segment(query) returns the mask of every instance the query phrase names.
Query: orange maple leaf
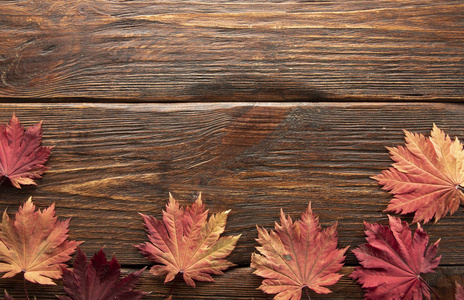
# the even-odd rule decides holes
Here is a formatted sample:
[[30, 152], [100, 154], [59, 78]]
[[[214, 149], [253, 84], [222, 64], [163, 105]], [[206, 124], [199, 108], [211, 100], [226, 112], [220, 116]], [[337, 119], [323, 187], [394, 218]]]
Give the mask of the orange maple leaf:
[[210, 274], [218, 275], [233, 264], [223, 258], [230, 254], [240, 236], [232, 236], [220, 237], [225, 228], [228, 211], [214, 214], [207, 220], [208, 211], [203, 204], [200, 195], [194, 203], [184, 209], [179, 207], [178, 202], [169, 194], [169, 201], [163, 214], [162, 221], [150, 216], [142, 214], [150, 242], [143, 243], [136, 246], [145, 256], [157, 264], [150, 269], [150, 273], [156, 276], [166, 275], [165, 283], [173, 280], [178, 273], [182, 274], [186, 283], [191, 286], [195, 286], [194, 280], [203, 281], [214, 281]]
[[392, 158], [395, 162], [392, 167], [373, 177], [382, 185], [384, 189], [395, 195], [385, 211], [403, 214], [415, 212], [413, 223], [422, 221], [426, 223], [433, 218], [437, 221], [448, 213], [453, 214], [458, 208], [460, 203], [464, 203], [463, 185], [464, 181], [464, 155], [463, 146], [456, 137], [454, 141], [434, 124], [430, 137], [405, 131], [406, 147], [400, 146], [393, 148], [387, 147]]
[[0, 224], [0, 262], [0, 272], [7, 272], [2, 278], [12, 277], [19, 273], [24, 273], [24, 278], [29, 281], [41, 284], [56, 284], [51, 280], [61, 278], [62, 272], [61, 266], [65, 267], [64, 263], [70, 259], [76, 248], [82, 242], [68, 241], [68, 233], [69, 219], [59, 222], [55, 216], [54, 204], [42, 211], [39, 210], [35, 211], [35, 206], [30, 198], [20, 208], [16, 214], [13, 222], [5, 210], [2, 221]]
[[251, 267], [256, 269], [253, 274], [265, 277], [259, 289], [269, 294], [277, 294], [274, 299], [285, 300], [290, 299], [295, 300], [301, 298], [302, 290], [306, 287], [320, 294], [326, 294], [332, 292], [326, 286], [335, 284], [343, 275], [336, 273], [343, 265], [344, 255], [348, 247], [341, 249], [337, 249], [337, 223], [322, 231], [317, 217], [313, 214], [310, 203], [307, 210], [301, 215], [301, 219], [293, 223], [291, 218], [285, 215], [281, 209], [280, 224], [275, 223], [275, 230], [269, 232], [265, 229], [257, 227], [258, 231], [258, 237], [257, 241], [261, 246], [256, 248], [261, 254], [252, 253]]

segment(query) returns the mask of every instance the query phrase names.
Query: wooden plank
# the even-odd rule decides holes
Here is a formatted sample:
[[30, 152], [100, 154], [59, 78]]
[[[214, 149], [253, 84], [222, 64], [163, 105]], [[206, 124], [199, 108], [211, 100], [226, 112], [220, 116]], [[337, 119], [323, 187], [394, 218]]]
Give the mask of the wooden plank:
[[0, 7], [0, 97], [7, 99], [27, 99], [44, 98], [50, 101], [95, 98], [105, 101], [288, 101], [296, 100], [319, 101], [324, 99], [391, 100], [464, 100], [464, 74], [464, 25], [461, 21], [464, 5], [461, 1], [443, 0], [321, 1], [214, 1], [148, 1], [58, 0], [53, 2], [21, 1], [2, 1]]
[[[71, 225], [74, 239], [85, 240], [93, 252], [104, 245], [122, 257], [126, 263], [144, 264], [145, 260], [130, 246], [146, 239], [138, 212], [160, 215], [170, 192], [184, 204], [189, 203], [200, 191], [212, 212], [232, 209], [228, 227], [229, 234], [243, 233], [233, 260], [240, 265], [247, 264], [255, 243], [255, 224], [270, 227], [278, 218], [280, 208], [295, 217], [299, 216], [311, 200], [325, 227], [338, 220], [341, 246], [354, 245], [363, 242], [362, 221], [386, 222], [386, 214], [382, 212], [391, 197], [370, 177], [391, 165], [385, 146], [394, 146], [403, 143], [403, 129], [427, 133], [434, 122], [453, 136], [463, 136], [460, 124], [464, 110], [460, 105], [352, 105], [348, 104], [283, 106], [277, 105], [218, 105], [207, 107], [200, 105], [4, 105], [0, 112], [5, 123], [14, 111], [26, 124], [44, 119], [44, 144], [56, 146], [48, 164], [52, 168], [36, 187], [24, 187], [21, 191], [5, 184], [0, 191], [0, 209], [13, 209], [32, 195], [40, 207], [56, 202], [59, 215], [73, 218]], [[462, 253], [464, 244], [452, 229], [462, 226], [462, 210], [436, 224], [426, 224], [434, 240], [441, 238], [443, 259], [445, 264], [464, 264]], [[356, 263], [351, 253], [347, 259], [351, 264]]]
[[[205, 283], [199, 282], [195, 288], [190, 287], [183, 282], [179, 280], [165, 284], [163, 283], [164, 279], [150, 275], [148, 272], [144, 272], [136, 289], [152, 293], [142, 299], [164, 299], [169, 294], [173, 295], [173, 299], [273, 299], [273, 295], [267, 295], [257, 289], [261, 283], [262, 278], [252, 274], [253, 269], [245, 267], [229, 269], [224, 275], [215, 276], [215, 283]], [[464, 267], [451, 267], [447, 266], [437, 268], [435, 274], [429, 274], [425, 276], [428, 282], [432, 287], [440, 295], [441, 299], [454, 299], [455, 282], [462, 282], [462, 275], [464, 272]], [[348, 277], [353, 270], [353, 267], [343, 267], [340, 272], [344, 275], [336, 284], [330, 287], [332, 293], [325, 295], [317, 294], [312, 291], [308, 292], [312, 299], [330, 299], [334, 300], [355, 299], [363, 299], [364, 292], [360, 286]], [[40, 299], [56, 299], [55, 295], [64, 295], [62, 283], [58, 282], [57, 286], [46, 286], [29, 283], [26, 285], [29, 295], [36, 295]], [[0, 280], [1, 287], [7, 290], [9, 294], [17, 299], [25, 299], [22, 279], [18, 277], [12, 278]], [[137, 269], [124, 269], [123, 274], [125, 275], [131, 272], [137, 271]], [[301, 299], [308, 299], [304, 297]]]
[[[254, 279], [236, 272], [247, 272], [251, 253], [255, 250], [256, 224], [270, 229], [278, 219], [280, 208], [296, 219], [310, 202], [324, 227], [339, 221], [339, 246], [353, 248], [364, 242], [362, 221], [386, 223], [387, 217], [383, 211], [391, 198], [371, 177], [392, 164], [384, 147], [404, 144], [402, 129], [428, 134], [434, 122], [452, 136], [463, 137], [462, 120], [464, 116], [464, 107], [457, 104], [354, 104], [350, 103], [278, 104], [263, 103], [211, 104], [79, 104], [5, 104], [0, 107], [0, 123], [6, 123], [14, 112], [26, 126], [44, 119], [44, 145], [56, 145], [47, 164], [51, 168], [35, 186], [26, 186], [19, 190], [7, 184], [0, 185], [0, 211], [7, 209], [11, 215], [30, 195], [41, 209], [56, 202], [57, 215], [61, 218], [71, 217], [70, 234], [72, 239], [84, 241], [83, 248], [89, 254], [105, 246], [107, 253], [114, 253], [126, 268], [140, 268], [150, 264], [132, 245], [144, 242], [146, 238], [139, 212], [159, 217], [170, 192], [185, 205], [201, 192], [208, 208], [214, 213], [232, 208], [225, 234], [243, 234], [230, 258], [239, 267], [217, 287], [201, 284], [197, 299], [219, 299], [227, 281], [233, 282], [226, 294], [229, 298], [246, 299], [264, 297], [256, 289], [259, 279]], [[446, 267], [464, 267], [464, 239], [461, 229], [464, 225], [464, 214], [461, 207], [453, 216], [446, 216], [437, 223], [424, 225], [432, 241], [440, 240], [441, 266]], [[351, 297], [360, 299], [360, 288], [345, 278], [337, 289], [338, 297], [346, 297], [345, 287]], [[145, 278], [141, 284], [145, 290], [161, 290], [153, 295], [154, 300], [170, 287], [161, 288], [162, 280]], [[7, 288], [19, 294], [18, 279], [0, 280], [0, 290]], [[358, 264], [353, 254], [348, 251], [345, 271]], [[43, 291], [44, 299], [52, 299], [46, 287], [31, 287], [31, 291]], [[192, 297], [190, 289], [179, 288], [180, 298]], [[412, 218], [402, 217], [410, 222]]]

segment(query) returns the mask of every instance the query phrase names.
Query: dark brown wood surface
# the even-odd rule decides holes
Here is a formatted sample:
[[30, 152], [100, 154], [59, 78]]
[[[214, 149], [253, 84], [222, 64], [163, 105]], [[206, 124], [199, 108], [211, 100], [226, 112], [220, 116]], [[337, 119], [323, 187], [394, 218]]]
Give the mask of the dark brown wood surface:
[[[188, 204], [201, 192], [207, 206], [212, 213], [232, 209], [225, 234], [243, 234], [229, 259], [237, 265], [222, 276], [215, 276], [217, 283], [201, 283], [194, 289], [182, 283], [163, 285], [163, 279], [154, 277], [145, 272], [139, 288], [153, 293], [146, 299], [160, 299], [172, 289], [175, 299], [273, 299], [257, 289], [262, 279], [250, 273], [250, 256], [256, 245], [256, 224], [270, 229], [278, 219], [280, 208], [296, 219], [310, 202], [324, 227], [339, 221], [339, 246], [354, 248], [364, 242], [363, 221], [386, 223], [388, 217], [383, 211], [392, 197], [370, 178], [389, 166], [391, 162], [385, 147], [403, 144], [403, 129], [428, 134], [434, 123], [451, 135], [463, 138], [464, 107], [459, 104], [418, 103], [414, 104], [372, 103], [299, 103], [277, 104], [264, 103], [209, 104], [4, 104], [0, 106], [0, 123], [6, 123], [14, 112], [26, 126], [44, 119], [44, 146], [56, 145], [47, 164], [50, 168], [36, 186], [26, 186], [19, 190], [7, 184], [0, 185], [0, 212], [7, 208], [11, 215], [30, 195], [41, 209], [55, 203], [59, 218], [71, 217], [70, 238], [85, 242], [81, 248], [90, 255], [104, 246], [108, 254], [114, 253], [127, 272], [152, 265], [132, 246], [147, 240], [139, 212], [159, 217], [170, 192], [183, 204]], [[443, 257], [438, 272], [427, 277], [444, 299], [452, 299], [454, 280], [460, 280], [464, 271], [464, 213], [461, 207], [454, 215], [445, 217], [435, 224], [424, 225], [432, 241], [441, 239], [439, 252]], [[363, 291], [354, 281], [345, 276], [333, 288], [333, 294], [322, 296], [311, 293], [312, 299], [362, 299]], [[29, 293], [37, 295], [41, 299], [54, 299], [54, 294], [63, 294], [59, 280], [57, 287], [28, 284]], [[23, 300], [22, 279], [18, 276], [12, 279], [0, 279], [0, 290], [7, 289], [15, 297]], [[348, 275], [357, 264], [354, 254], [348, 252], [343, 274]], [[402, 217], [410, 223], [411, 217]]]
[[108, 101], [225, 101], [358, 100], [377, 101], [381, 100], [464, 101], [464, 16], [464, 3], [459, 0], [305, 1], [183, 1], [57, 0], [53, 1], [3, 0], [0, 5], [0, 98], [33, 101], [37, 98], [59, 101], [98, 99]]
[[[428, 134], [434, 123], [451, 135], [463, 139], [464, 95], [464, 3], [459, 0], [302, 1], [254, 0], [233, 1], [61, 0], [50, 1], [2, 0], [0, 6], [0, 124], [6, 123], [14, 112], [26, 126], [44, 120], [44, 145], [56, 145], [47, 164], [50, 168], [36, 186], [26, 186], [19, 190], [6, 183], [0, 185], [0, 212], [7, 208], [11, 216], [30, 195], [41, 209], [55, 203], [60, 219], [71, 217], [70, 233], [73, 240], [85, 241], [81, 248], [89, 255], [103, 247], [109, 255], [116, 254], [126, 273], [152, 265], [132, 246], [147, 240], [139, 212], [159, 217], [170, 192], [183, 204], [188, 204], [201, 192], [211, 213], [231, 209], [226, 234], [243, 234], [229, 259], [237, 265], [211, 283], [201, 283], [194, 289], [181, 282], [165, 284], [145, 271], [138, 288], [153, 292], [145, 299], [162, 299], [171, 291], [175, 299], [273, 299], [257, 289], [262, 279], [252, 274], [250, 255], [255, 250], [256, 224], [271, 229], [281, 209], [297, 219], [310, 201], [324, 228], [338, 221], [340, 247], [354, 248], [364, 242], [363, 221], [387, 223], [385, 209], [391, 197], [370, 177], [389, 167], [391, 162], [385, 147], [403, 144], [403, 129]], [[441, 264], [436, 273], [425, 275], [442, 299], [453, 299], [454, 281], [464, 281], [464, 211], [461, 207], [454, 215], [424, 226], [433, 241], [440, 239]], [[342, 272], [345, 276], [333, 287], [330, 295], [310, 294], [312, 299], [363, 299], [363, 289], [348, 277], [358, 262], [349, 250]], [[47, 300], [63, 294], [61, 282], [55, 286], [43, 286], [27, 283], [29, 294]], [[25, 299], [21, 275], [10, 279], [0, 279], [0, 292], [5, 288], [17, 299]]]

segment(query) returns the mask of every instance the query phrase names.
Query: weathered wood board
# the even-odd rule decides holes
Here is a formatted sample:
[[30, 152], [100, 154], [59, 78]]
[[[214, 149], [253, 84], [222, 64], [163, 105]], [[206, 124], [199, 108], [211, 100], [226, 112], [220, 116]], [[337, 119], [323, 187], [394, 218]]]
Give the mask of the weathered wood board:
[[0, 5], [0, 97], [8, 99], [22, 98], [31, 101], [41, 97], [55, 102], [97, 98], [103, 101], [291, 101], [358, 100], [371, 101], [394, 100], [451, 101], [464, 100], [464, 17], [464, 2], [451, 0], [313, 1], [248, 0], [240, 1], [180, 1], [60, 0], [51, 1], [3, 0]]
[[[201, 283], [194, 289], [181, 282], [164, 285], [163, 280], [144, 273], [138, 288], [153, 292], [145, 299], [161, 299], [171, 291], [176, 299], [273, 299], [256, 289], [261, 281], [249, 268], [250, 256], [256, 245], [256, 224], [270, 229], [278, 219], [281, 208], [294, 218], [298, 218], [310, 201], [324, 228], [338, 221], [340, 247], [355, 247], [364, 242], [362, 221], [387, 223], [385, 209], [391, 197], [371, 177], [392, 164], [385, 147], [403, 144], [403, 129], [428, 134], [434, 123], [451, 135], [463, 139], [464, 97], [464, 2], [451, 0], [309, 1], [249, 0], [237, 1], [57, 0], [53, 1], [3, 0], [0, 5], [0, 123], [6, 123], [14, 112], [26, 126], [44, 120], [44, 145], [56, 145], [47, 164], [50, 168], [36, 186], [26, 186], [19, 190], [6, 183], [0, 185], [0, 211], [8, 209], [11, 216], [30, 195], [41, 209], [55, 202], [59, 218], [71, 218], [70, 233], [72, 239], [85, 241], [81, 248], [89, 255], [104, 246], [108, 254], [116, 254], [126, 273], [152, 265], [132, 246], [147, 240], [139, 212], [160, 217], [170, 191], [183, 204], [189, 204], [200, 192], [211, 213], [231, 209], [226, 234], [243, 234], [229, 259], [237, 265], [211, 283]], [[464, 272], [464, 213], [461, 207], [455, 214], [424, 226], [433, 241], [441, 239], [439, 253], [443, 256], [436, 274], [427, 274], [427, 279], [443, 299], [453, 299], [454, 280], [462, 281]], [[363, 299], [363, 290], [345, 275], [327, 296], [310, 293], [312, 299]], [[29, 294], [42, 299], [54, 299], [63, 293], [59, 280], [56, 287], [27, 284]], [[21, 275], [11, 279], [0, 279], [0, 292], [6, 288], [15, 299], [25, 299]], [[342, 274], [349, 275], [358, 262], [349, 250]]]
[[[114, 253], [127, 271], [152, 265], [132, 246], [147, 240], [139, 212], [159, 217], [170, 192], [185, 205], [201, 192], [208, 208], [213, 212], [232, 209], [225, 234], [243, 234], [229, 259], [237, 265], [223, 276], [216, 276], [217, 283], [200, 283], [195, 290], [179, 281], [172, 290], [176, 299], [272, 299], [257, 289], [262, 279], [251, 274], [250, 257], [256, 245], [256, 224], [270, 229], [278, 219], [280, 208], [297, 219], [310, 201], [324, 228], [338, 221], [340, 247], [355, 247], [364, 242], [362, 221], [386, 223], [387, 215], [383, 211], [391, 198], [371, 177], [389, 166], [391, 162], [385, 147], [404, 144], [402, 129], [428, 134], [434, 122], [452, 136], [464, 137], [462, 125], [464, 106], [456, 104], [418, 103], [414, 104], [356, 103], [299, 103], [277, 104], [266, 103], [158, 104], [112, 104], [73, 103], [67, 104], [4, 104], [0, 106], [0, 123], [6, 123], [14, 112], [26, 126], [44, 119], [44, 146], [56, 145], [47, 164], [50, 168], [36, 186], [26, 186], [19, 190], [7, 184], [0, 185], [0, 212], [7, 208], [11, 215], [30, 195], [41, 209], [55, 202], [59, 218], [71, 217], [70, 234], [72, 239], [85, 241], [81, 248], [90, 255], [104, 246], [108, 254]], [[460, 280], [464, 271], [464, 235], [460, 229], [464, 227], [464, 213], [461, 207], [455, 214], [424, 226], [433, 241], [441, 238], [439, 254], [443, 255], [438, 273], [427, 277], [444, 299], [450, 299], [455, 279]], [[362, 299], [363, 291], [357, 284], [346, 276], [333, 287], [334, 293], [322, 296], [311, 293], [313, 299]], [[153, 293], [146, 299], [160, 299], [170, 291], [174, 284], [163, 285], [163, 279], [152, 277], [146, 271], [139, 288]], [[54, 295], [63, 293], [59, 281], [57, 288], [28, 284], [29, 294], [35, 294], [41, 299], [55, 299]], [[10, 279], [0, 279], [0, 290], [6, 289], [17, 298], [24, 299], [21, 276]], [[348, 275], [357, 263], [353, 254], [348, 252], [343, 274]], [[402, 217], [410, 223], [411, 217]]]

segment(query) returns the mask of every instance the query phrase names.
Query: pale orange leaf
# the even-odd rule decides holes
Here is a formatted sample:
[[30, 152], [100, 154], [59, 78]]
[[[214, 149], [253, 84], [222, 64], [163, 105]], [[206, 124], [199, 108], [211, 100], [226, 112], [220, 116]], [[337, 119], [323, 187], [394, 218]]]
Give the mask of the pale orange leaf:
[[454, 141], [434, 124], [432, 132], [430, 137], [405, 131], [406, 147], [400, 146], [389, 149], [391, 157], [395, 162], [392, 167], [373, 177], [387, 190], [395, 196], [387, 207], [386, 211], [403, 214], [415, 213], [413, 222], [429, 222], [433, 217], [437, 221], [448, 213], [453, 214], [458, 208], [460, 203], [464, 203], [463, 185], [464, 181], [464, 155], [463, 146], [457, 138]]
[[343, 265], [344, 255], [348, 247], [341, 249], [337, 249], [337, 223], [323, 231], [320, 226], [318, 218], [313, 214], [310, 203], [307, 210], [301, 215], [301, 219], [293, 223], [291, 218], [281, 211], [280, 224], [275, 223], [275, 230], [268, 231], [258, 227], [258, 237], [257, 241], [261, 246], [256, 248], [261, 254], [252, 253], [251, 267], [255, 269], [254, 274], [266, 278], [259, 289], [269, 294], [277, 294], [273, 299], [280, 300], [297, 300], [301, 298], [302, 290], [308, 288], [320, 294], [326, 294], [332, 292], [326, 287], [334, 284], [343, 276], [337, 272]]
[[55, 215], [54, 204], [42, 211], [39, 210], [35, 211], [35, 206], [30, 197], [19, 209], [15, 216], [15, 221], [11, 220], [5, 210], [0, 227], [0, 272], [6, 272], [2, 278], [12, 277], [19, 273], [23, 273], [26, 280], [36, 283], [43, 284], [55, 284], [52, 279], [57, 279], [61, 278], [62, 272], [61, 266], [65, 266], [64, 263], [70, 259], [80, 242], [72, 241], [68, 241], [68, 233], [69, 219], [62, 221], [58, 221]]

